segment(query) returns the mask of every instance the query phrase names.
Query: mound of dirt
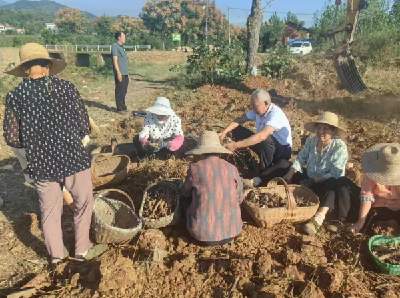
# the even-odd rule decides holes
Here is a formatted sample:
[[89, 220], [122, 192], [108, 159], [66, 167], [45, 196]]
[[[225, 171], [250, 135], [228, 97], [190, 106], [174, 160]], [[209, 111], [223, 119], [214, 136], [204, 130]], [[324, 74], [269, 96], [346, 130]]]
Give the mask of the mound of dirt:
[[152, 229], [144, 231], [139, 238], [138, 245], [139, 249], [144, 252], [151, 252], [156, 248], [164, 250], [167, 248], [167, 242], [165, 237], [163, 233], [159, 230], [153, 229]]

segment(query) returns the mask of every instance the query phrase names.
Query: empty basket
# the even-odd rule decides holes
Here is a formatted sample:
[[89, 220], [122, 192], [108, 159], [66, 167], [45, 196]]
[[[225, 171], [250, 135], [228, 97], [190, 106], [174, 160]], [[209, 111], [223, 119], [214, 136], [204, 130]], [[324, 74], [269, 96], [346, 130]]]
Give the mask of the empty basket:
[[[94, 203], [92, 224], [95, 240], [98, 243], [119, 243], [131, 240], [142, 228], [142, 223], [138, 216], [135, 214], [133, 202], [127, 194], [117, 189], [110, 189], [99, 192], [96, 196]], [[120, 201], [121, 197], [129, 202], [130, 206]]]

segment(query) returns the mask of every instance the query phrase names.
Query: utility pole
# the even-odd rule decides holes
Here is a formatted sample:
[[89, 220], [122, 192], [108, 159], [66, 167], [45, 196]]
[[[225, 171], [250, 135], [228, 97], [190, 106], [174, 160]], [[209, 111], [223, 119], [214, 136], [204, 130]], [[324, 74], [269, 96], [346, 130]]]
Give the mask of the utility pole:
[[231, 44], [231, 33], [230, 18], [230, 7], [228, 7], [228, 41], [230, 47]]

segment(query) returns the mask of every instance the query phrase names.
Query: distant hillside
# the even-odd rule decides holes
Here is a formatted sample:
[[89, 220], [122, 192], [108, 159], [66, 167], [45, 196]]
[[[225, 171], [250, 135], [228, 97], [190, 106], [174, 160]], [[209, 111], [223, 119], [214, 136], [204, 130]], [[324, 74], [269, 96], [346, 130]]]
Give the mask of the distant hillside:
[[[5, 9], [13, 11], [24, 10], [32, 10], [44, 12], [51, 14], [56, 14], [60, 9], [68, 7], [66, 6], [58, 3], [54, 1], [49, 0], [33, 1], [24, 0], [20, 0], [16, 2], [11, 4], [6, 3], [6, 5], [2, 5], [0, 9]], [[96, 18], [96, 16], [90, 13], [86, 12], [83, 13], [86, 13], [88, 18]], [[5, 2], [2, 0], [0, 0], [0, 3]]]
[[0, 6], [8, 5], [9, 3], [2, 0], [0, 0]]

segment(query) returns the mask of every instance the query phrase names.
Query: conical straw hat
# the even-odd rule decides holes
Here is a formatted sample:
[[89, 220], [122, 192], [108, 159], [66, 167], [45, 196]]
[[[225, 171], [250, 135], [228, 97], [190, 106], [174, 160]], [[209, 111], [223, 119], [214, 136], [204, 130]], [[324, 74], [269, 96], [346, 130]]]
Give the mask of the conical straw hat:
[[196, 148], [186, 153], [186, 155], [191, 155], [212, 154], [233, 154], [233, 153], [221, 145], [220, 142], [218, 133], [214, 131], [204, 131], [201, 135], [200, 137], [199, 144]]
[[382, 185], [393, 186], [400, 185], [400, 144], [396, 143], [384, 143], [375, 145], [368, 149], [364, 154], [361, 161], [363, 173], [368, 176], [372, 180]]
[[348, 133], [344, 129], [339, 126], [339, 119], [337, 115], [331, 112], [323, 112], [319, 117], [317, 121], [311, 122], [306, 123], [304, 126], [305, 129], [313, 133], [315, 133], [315, 129], [317, 124], [321, 123], [326, 124], [333, 126], [337, 129], [336, 135], [341, 138], [345, 137]]
[[35, 43], [28, 43], [21, 47], [19, 54], [20, 58], [20, 64], [12, 69], [4, 73], [19, 77], [26, 77], [28, 76], [25, 72], [23, 68], [24, 63], [39, 59], [45, 59], [51, 62], [50, 68], [50, 72], [49, 70], [50, 75], [55, 75], [63, 71], [67, 64], [66, 62], [61, 60], [50, 58], [49, 54], [45, 47], [39, 44]]

